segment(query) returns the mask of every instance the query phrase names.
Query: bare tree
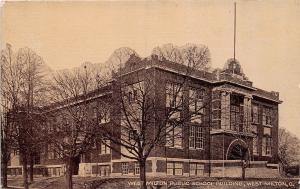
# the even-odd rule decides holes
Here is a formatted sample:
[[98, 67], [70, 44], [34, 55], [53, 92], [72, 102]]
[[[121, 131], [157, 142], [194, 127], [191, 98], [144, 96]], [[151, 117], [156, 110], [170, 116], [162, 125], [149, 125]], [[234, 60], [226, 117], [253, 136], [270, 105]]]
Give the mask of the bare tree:
[[280, 162], [282, 163], [284, 167], [287, 166], [289, 166], [293, 164], [299, 164], [300, 160], [300, 140], [294, 135], [288, 131], [284, 128], [279, 128], [279, 135], [278, 133], [279, 141], [279, 148], [278, 153]]
[[[35, 111], [33, 107], [37, 104], [41, 104], [40, 98], [44, 89], [43, 82], [43, 77], [41, 69], [44, 65], [43, 60], [35, 52], [28, 48], [20, 49], [16, 54], [12, 50], [11, 45], [7, 45], [5, 49], [1, 51], [1, 79], [2, 107], [5, 113], [5, 118], [8, 118], [4, 123], [2, 131], [5, 132], [4, 136], [10, 139], [10, 147], [7, 146], [7, 152], [13, 148], [18, 150], [22, 158], [24, 183], [24, 187], [28, 188], [27, 168], [28, 158], [32, 155], [35, 146], [40, 143], [36, 140], [40, 138], [38, 135], [38, 129], [34, 128], [37, 124], [32, 120], [37, 120]], [[33, 171], [33, 162], [31, 163], [31, 174]], [[33, 179], [32, 174], [31, 175], [31, 182]]]
[[[181, 145], [184, 130], [183, 125], [194, 120], [201, 119], [204, 113], [204, 109], [209, 106], [208, 101], [204, 101], [203, 96], [208, 96], [208, 91], [202, 90], [191, 89], [188, 84], [189, 78], [187, 77], [193, 73], [201, 62], [209, 62], [209, 52], [207, 51], [206, 55], [197, 61], [192, 58], [188, 58], [189, 63], [184, 68], [184, 75], [179, 79], [175, 79], [171, 82], [166, 82], [163, 88], [159, 83], [163, 82], [164, 73], [156, 72], [138, 71], [131, 77], [122, 74], [122, 68], [116, 76], [115, 89], [117, 96], [114, 100], [116, 107], [113, 113], [116, 119], [112, 119], [109, 127], [102, 127], [100, 134], [102, 137], [108, 139], [105, 144], [113, 150], [119, 153], [126, 158], [135, 160], [139, 163], [140, 171], [141, 188], [146, 188], [146, 163], [147, 159], [155, 147], [164, 146], [172, 146]], [[185, 113], [187, 107], [193, 107], [188, 114]], [[160, 100], [159, 96], [165, 96], [167, 99]], [[194, 54], [186, 52], [185, 57]], [[132, 82], [132, 77], [136, 79]], [[166, 61], [165, 57], [162, 63]], [[155, 54], [153, 58], [157, 57]], [[120, 145], [121, 149], [118, 148]]]
[[23, 79], [23, 83], [21, 86], [22, 105], [21, 105], [24, 109], [26, 123], [28, 124], [26, 129], [30, 138], [26, 143], [28, 150], [28, 154], [23, 156], [28, 156], [28, 159], [30, 167], [29, 172], [29, 176], [30, 182], [33, 182], [33, 172], [34, 158], [38, 152], [43, 141], [41, 136], [39, 124], [40, 119], [38, 114], [37, 109], [48, 102], [45, 96], [47, 89], [48, 91], [47, 84], [45, 77], [47, 67], [44, 62], [43, 59], [32, 50], [28, 48], [23, 48], [18, 51], [17, 60], [19, 64], [24, 65]]
[[18, 102], [20, 89], [20, 75], [15, 67], [16, 66], [15, 62], [15, 55], [12, 50], [11, 45], [7, 44], [5, 49], [1, 51], [1, 109], [1, 160], [2, 182], [1, 182], [3, 187], [7, 187], [7, 168], [8, 162], [10, 158], [10, 151], [12, 146], [8, 144], [12, 144], [11, 130], [9, 129], [7, 119], [7, 112], [12, 109], [16, 109], [14, 107], [18, 106]]
[[47, 138], [49, 142], [48, 149], [48, 153], [56, 153], [59, 159], [60, 159], [65, 163], [66, 169], [66, 188], [71, 189], [73, 188], [72, 177], [75, 168], [74, 165], [75, 159], [88, 150], [93, 145], [97, 126], [97, 120], [94, 119], [94, 109], [97, 109], [98, 105], [90, 103], [91, 93], [95, 85], [104, 83], [100, 83], [96, 76], [99, 73], [95, 73], [93, 69], [88, 67], [85, 64], [84, 69], [76, 68], [72, 70], [66, 70], [58, 72], [53, 75], [53, 81], [51, 85], [51, 101], [55, 104], [49, 106], [49, 110], [45, 112], [47, 133]]
[[193, 44], [189, 43], [184, 45], [185, 46], [178, 47], [170, 43], [169, 44], [165, 44], [161, 46], [156, 47], [152, 50], [152, 54], [153, 54], [157, 55], [160, 60], [166, 59], [167, 60], [181, 64], [185, 65], [191, 68], [193, 68], [199, 70], [207, 70], [211, 67], [210, 54], [208, 47], [204, 45], [198, 44]]
[[138, 57], [138, 54], [132, 49], [128, 47], [123, 47], [116, 49], [109, 58], [106, 62], [105, 64], [108, 66], [110, 72], [111, 70], [115, 71], [122, 67], [124, 67], [124, 63], [129, 59], [131, 55], [134, 55]]

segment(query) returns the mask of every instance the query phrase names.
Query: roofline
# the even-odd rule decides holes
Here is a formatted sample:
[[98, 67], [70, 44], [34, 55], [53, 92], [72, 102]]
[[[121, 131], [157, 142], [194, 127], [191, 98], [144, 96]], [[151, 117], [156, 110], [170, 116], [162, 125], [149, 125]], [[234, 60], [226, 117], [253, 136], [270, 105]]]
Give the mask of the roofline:
[[[206, 79], [190, 75], [187, 76], [189, 77], [209, 83], [214, 84], [230, 83], [228, 84], [236, 85], [241, 87], [246, 88], [253, 91], [257, 91], [258, 88], [254, 87], [252, 87], [238, 83], [237, 83], [230, 81], [227, 80], [213, 81]], [[152, 67], [167, 71], [174, 73], [180, 74], [183, 75], [185, 74], [181, 71], [179, 72], [171, 68], [167, 68], [162, 66], [156, 65], [149, 65], [148, 68], [147, 67], [143, 68], [142, 69], [148, 69]], [[253, 96], [257, 96], [261, 98], [275, 102], [280, 104], [284, 101], [272, 99], [258, 94], [252, 94]], [[138, 70], [142, 70], [140, 69], [138, 69]], [[211, 72], [206, 72], [209, 73]], [[132, 70], [131, 72], [133, 72]]]
[[276, 100], [266, 97], [263, 96], [258, 94], [253, 94], [253, 96], [254, 96], [265, 99], [270, 101], [275, 102], [279, 104], [283, 103], [283, 101], [281, 100]]
[[[54, 111], [55, 111], [66, 108], [66, 107], [76, 105], [81, 103], [85, 101], [85, 100], [80, 99], [80, 100], [68, 103], [61, 105], [56, 106], [58, 107], [54, 107], [48, 110], [42, 112], [44, 113], [48, 113]], [[106, 96], [113, 93], [111, 92], [113, 91], [110, 91], [106, 92], [99, 94], [98, 95], [87, 98], [86, 101], [88, 101], [99, 98]]]

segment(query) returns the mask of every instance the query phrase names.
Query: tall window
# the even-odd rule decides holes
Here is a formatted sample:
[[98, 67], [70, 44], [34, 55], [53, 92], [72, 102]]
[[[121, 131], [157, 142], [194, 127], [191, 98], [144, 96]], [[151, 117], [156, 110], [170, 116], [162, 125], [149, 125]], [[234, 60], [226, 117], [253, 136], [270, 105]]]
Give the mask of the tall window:
[[92, 149], [96, 149], [97, 147], [97, 142], [95, 138], [92, 142]]
[[15, 156], [19, 155], [19, 151], [16, 149], [13, 150], [13, 155]]
[[105, 109], [101, 109], [99, 113], [99, 118], [98, 120], [100, 124], [104, 123], [108, 123], [110, 120], [110, 110], [108, 109], [103, 110]]
[[181, 148], [182, 146], [182, 125], [175, 122], [169, 122], [171, 123], [167, 123], [166, 130], [166, 146], [173, 147]]
[[258, 124], [259, 122], [259, 109], [258, 105], [254, 104], [252, 104], [252, 123]]
[[127, 175], [129, 172], [128, 163], [126, 162], [121, 164], [122, 173], [123, 175]]
[[183, 163], [179, 162], [167, 162], [167, 175], [182, 175], [183, 173]]
[[189, 110], [191, 117], [191, 122], [198, 123], [202, 123], [202, 116], [204, 113], [204, 106], [203, 102], [204, 94], [204, 90], [197, 89], [191, 88], [189, 92]]
[[180, 109], [182, 105], [182, 86], [181, 86], [177, 84], [171, 83], [167, 83], [166, 86], [166, 107]]
[[129, 104], [137, 102], [139, 97], [141, 97], [144, 90], [144, 83], [142, 82], [138, 82], [140, 83], [136, 83], [128, 85], [123, 88], [123, 93], [125, 102]]
[[264, 135], [272, 136], [271, 135], [271, 128], [269, 127], [263, 127], [263, 131]]
[[272, 149], [272, 138], [268, 137], [266, 139], [266, 155], [271, 155]]
[[101, 142], [101, 147], [100, 145], [101, 149], [101, 154], [110, 154], [110, 148], [108, 147], [110, 144], [110, 140], [103, 140], [105, 141]]
[[129, 141], [131, 141], [135, 142], [136, 141], [136, 137], [138, 136], [137, 130], [130, 130], [129, 133], [128, 137]]
[[96, 114], [98, 114], [97, 111], [97, 107], [93, 107], [93, 118], [96, 119], [98, 115]]
[[98, 175], [101, 176], [109, 176], [110, 174], [110, 165], [94, 165], [96, 166], [92, 166], [92, 174]]
[[271, 124], [272, 117], [272, 108], [268, 107], [264, 107], [263, 110], [263, 118], [262, 122], [263, 120], [263, 125], [270, 125], [271, 127], [272, 123]]
[[242, 131], [243, 125], [244, 112], [243, 111], [243, 97], [238, 95], [231, 95], [231, 99], [230, 104], [231, 102], [230, 111], [230, 115], [231, 129], [237, 131]]
[[48, 154], [48, 159], [55, 159], [55, 153], [54, 144], [48, 144], [48, 150], [47, 148]]
[[189, 147], [195, 149], [203, 149], [204, 147], [204, 135], [203, 128], [199, 126], [190, 125], [192, 126], [190, 126], [189, 137]]
[[137, 89], [131, 89], [129, 92], [128, 90], [127, 97], [129, 103], [133, 103], [133, 102], [137, 101], [138, 95]]
[[256, 135], [253, 139], [253, 153], [254, 155], [258, 155], [258, 138]]
[[103, 176], [109, 176], [110, 174], [110, 166], [108, 165], [100, 165], [100, 175]]
[[135, 164], [134, 173], [135, 175], [139, 175], [140, 173], [140, 168], [139, 163], [136, 162]]
[[180, 116], [182, 108], [182, 88], [180, 85], [173, 83], [166, 83], [166, 104], [168, 117], [169, 121], [166, 125], [166, 146], [175, 147], [182, 147], [182, 126], [179, 122], [180, 120]]
[[261, 154], [268, 156], [270, 156], [272, 152], [272, 138], [268, 136], [264, 137], [263, 138], [263, 144], [262, 148], [263, 147], [262, 151], [263, 153]]

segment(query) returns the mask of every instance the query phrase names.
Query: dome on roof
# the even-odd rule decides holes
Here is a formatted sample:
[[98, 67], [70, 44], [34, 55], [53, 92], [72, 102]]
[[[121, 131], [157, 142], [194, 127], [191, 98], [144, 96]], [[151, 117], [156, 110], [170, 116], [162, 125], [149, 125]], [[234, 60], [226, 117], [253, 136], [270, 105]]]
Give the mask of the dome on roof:
[[234, 59], [235, 58], [231, 58], [227, 60], [224, 66], [223, 71], [224, 71], [231, 74], [235, 74], [239, 75], [244, 76], [244, 74], [241, 66], [238, 60]]
[[231, 58], [227, 60], [222, 71], [222, 73], [226, 73], [231, 75], [232, 77], [236, 77], [244, 80], [248, 80], [248, 79], [245, 75], [242, 68], [240, 63], [237, 59]]

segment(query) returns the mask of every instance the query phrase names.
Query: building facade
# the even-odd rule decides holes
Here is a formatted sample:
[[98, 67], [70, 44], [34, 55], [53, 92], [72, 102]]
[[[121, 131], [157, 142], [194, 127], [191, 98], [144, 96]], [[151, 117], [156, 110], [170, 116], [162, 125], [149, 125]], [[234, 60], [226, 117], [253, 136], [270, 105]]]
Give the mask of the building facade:
[[[146, 169], [147, 175], [160, 176], [168, 175], [203, 176], [216, 172], [218, 167], [234, 167], [246, 162], [249, 167], [265, 167], [269, 164], [276, 164], [278, 151], [278, 105], [281, 103], [278, 92], [270, 92], [254, 87], [251, 81], [243, 73], [240, 63], [236, 60], [231, 59], [226, 62], [224, 68], [211, 71], [207, 70], [195, 70], [184, 65], [166, 60], [160, 60], [156, 55], [149, 58], [142, 59], [132, 56], [118, 72], [112, 73], [112, 81], [106, 86], [89, 93], [90, 114], [96, 116], [95, 104], [109, 101], [113, 107], [108, 111], [102, 113], [96, 124], [106, 124], [116, 127], [112, 122], [118, 122], [122, 128], [122, 120], [117, 112], [122, 106], [116, 98], [121, 95], [118, 89], [118, 81], [124, 80], [131, 85], [145, 81], [150, 82], [153, 87], [151, 98], [155, 99], [156, 106], [167, 109], [173, 107], [175, 103], [183, 102], [178, 114], [174, 114], [174, 119], [181, 119], [186, 115], [191, 115], [181, 124], [166, 135], [163, 144], [155, 146], [146, 161]], [[75, 169], [74, 174], [85, 176], [130, 176], [139, 175], [140, 171], [138, 162], [122, 156], [120, 152], [124, 152], [124, 147], [118, 146], [112, 150], [106, 145], [100, 142], [95, 142], [91, 149], [77, 157], [74, 161]], [[64, 166], [58, 154], [55, 153], [54, 147], [49, 144], [41, 152], [37, 167], [46, 169], [48, 175], [59, 176], [64, 174]], [[54, 108], [43, 113], [55, 115], [55, 123], [51, 122], [47, 123], [47, 128], [51, 129], [53, 124], [67, 120], [60, 112], [61, 110]], [[13, 156], [11, 164], [12, 175], [15, 168], [19, 172], [17, 156]], [[135, 99], [138, 92], [134, 90], [127, 90], [128, 99]], [[149, 132], [155, 132], [157, 122], [154, 122]], [[128, 131], [128, 141], [134, 132]], [[112, 141], [107, 140], [106, 144], [111, 144]]]

